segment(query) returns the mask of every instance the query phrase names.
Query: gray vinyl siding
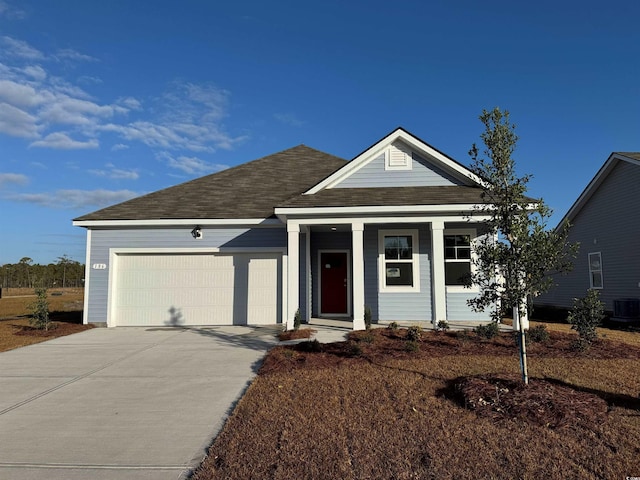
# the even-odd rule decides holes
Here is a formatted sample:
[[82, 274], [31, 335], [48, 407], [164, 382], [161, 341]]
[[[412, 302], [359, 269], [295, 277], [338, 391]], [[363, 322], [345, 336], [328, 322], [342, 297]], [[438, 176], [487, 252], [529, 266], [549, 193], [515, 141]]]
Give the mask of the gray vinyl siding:
[[491, 320], [490, 313], [489, 311], [481, 312], [474, 312], [467, 304], [467, 300], [471, 299], [477, 296], [477, 292], [470, 291], [459, 291], [453, 292], [447, 291], [446, 295], [447, 315], [447, 321], [487, 321]]
[[574, 262], [574, 270], [567, 275], [554, 278], [557, 284], [550, 292], [535, 299], [534, 304], [571, 308], [574, 298], [583, 297], [590, 287], [588, 261], [588, 253], [601, 252], [603, 275], [603, 289], [599, 290], [601, 298], [605, 303], [607, 310], [613, 311], [613, 301], [622, 298], [640, 298], [640, 250], [637, 245], [640, 234], [640, 197], [637, 190], [640, 183], [640, 167], [620, 160], [607, 177], [573, 220], [569, 240], [573, 242], [580, 242], [580, 251]]
[[412, 170], [385, 170], [385, 155], [379, 156], [358, 170], [333, 188], [352, 188], [385, 187], [426, 186], [440, 186], [465, 185], [461, 181], [422, 158], [414, 154], [412, 160]]
[[87, 308], [87, 320], [91, 323], [101, 323], [107, 321], [108, 286], [110, 266], [109, 252], [111, 248], [227, 248], [286, 248], [287, 241], [285, 228], [202, 228], [203, 238], [198, 240], [192, 238], [189, 227], [175, 228], [102, 229], [92, 229], [90, 249], [90, 262], [87, 268], [95, 264], [107, 264], [107, 269], [91, 269], [89, 287], [89, 300]]
[[[430, 322], [432, 318], [431, 254], [431, 236], [429, 224], [389, 224], [376, 226], [370, 229], [366, 229], [367, 242], [365, 242], [365, 259], [375, 257], [375, 262], [370, 262], [377, 272], [378, 250], [378, 240], [379, 230], [392, 230], [396, 229], [407, 230], [418, 229], [419, 254], [419, 266], [420, 290], [416, 292], [378, 292], [377, 316], [372, 317], [380, 321], [419, 321]], [[373, 285], [377, 291], [379, 288], [378, 277], [376, 273], [376, 281]], [[365, 291], [365, 298], [371, 298], [371, 292]], [[366, 287], [372, 288], [372, 284]]]

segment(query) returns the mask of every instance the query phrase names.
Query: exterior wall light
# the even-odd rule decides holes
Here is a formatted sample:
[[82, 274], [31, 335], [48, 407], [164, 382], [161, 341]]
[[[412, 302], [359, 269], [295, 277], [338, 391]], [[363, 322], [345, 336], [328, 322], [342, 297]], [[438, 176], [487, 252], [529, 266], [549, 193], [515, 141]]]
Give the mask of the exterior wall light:
[[203, 238], [203, 234], [200, 226], [195, 226], [191, 232], [191, 236], [192, 235], [194, 239], [201, 239]]

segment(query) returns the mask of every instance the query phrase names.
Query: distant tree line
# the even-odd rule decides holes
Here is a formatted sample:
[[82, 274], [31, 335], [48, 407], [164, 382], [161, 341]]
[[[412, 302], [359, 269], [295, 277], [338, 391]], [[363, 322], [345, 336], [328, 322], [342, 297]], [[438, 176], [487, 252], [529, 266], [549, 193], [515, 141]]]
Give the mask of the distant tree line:
[[85, 265], [70, 258], [66, 255], [61, 256], [63, 257], [58, 257], [57, 262], [46, 265], [34, 264], [32, 259], [28, 257], [21, 258], [19, 262], [15, 264], [5, 264], [0, 267], [0, 286], [4, 288], [35, 288], [39, 287], [48, 288], [81, 287], [84, 285], [84, 279]]

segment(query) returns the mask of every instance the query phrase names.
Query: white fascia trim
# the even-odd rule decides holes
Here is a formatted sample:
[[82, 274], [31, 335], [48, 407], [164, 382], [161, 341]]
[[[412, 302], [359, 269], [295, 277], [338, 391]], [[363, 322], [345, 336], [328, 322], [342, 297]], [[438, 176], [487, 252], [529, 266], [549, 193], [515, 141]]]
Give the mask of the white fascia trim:
[[557, 225], [556, 230], [560, 229], [568, 221], [572, 221], [611, 172], [615, 166], [619, 161], [623, 161], [640, 166], [640, 161], [616, 153], [612, 153], [607, 160], [588, 184], [577, 199], [570, 208]]
[[169, 219], [147, 220], [97, 220], [73, 221], [73, 226], [88, 227], [140, 227], [187, 226], [199, 225], [202, 226], [253, 226], [280, 227], [284, 226], [281, 221], [277, 219], [251, 218], [247, 219]]
[[367, 224], [386, 224], [429, 223], [435, 222], [458, 223], [469, 223], [472, 225], [475, 223], [481, 223], [490, 219], [490, 216], [485, 215], [479, 216], [473, 216], [473, 222], [470, 222], [467, 216], [459, 215], [457, 216], [405, 216], [407, 217], [391, 216], [361, 217], [333, 217], [292, 219], [287, 220], [289, 224], [308, 225], [306, 226], [319, 225], [327, 225], [331, 224], [340, 225], [347, 225], [356, 223]]
[[222, 254], [229, 253], [285, 253], [287, 248], [277, 247], [213, 247], [191, 248], [177, 248], [165, 247], [159, 248], [147, 247], [134, 248], [110, 248], [110, 255], [131, 254], [214, 254], [218, 253]]
[[298, 208], [288, 207], [275, 209], [276, 215], [304, 215], [343, 214], [376, 214], [393, 213], [403, 215], [410, 213], [440, 213], [463, 212], [471, 214], [475, 212], [481, 212], [482, 206], [471, 204], [448, 204], [446, 205], [417, 205], [395, 206], [370, 206], [348, 207], [308, 207]]
[[375, 158], [380, 154], [394, 142], [398, 140], [402, 140], [411, 147], [415, 149], [417, 153], [436, 159], [449, 169], [468, 179], [473, 183], [481, 186], [485, 182], [465, 167], [459, 164], [408, 133], [401, 129], [396, 130], [361, 154], [349, 162], [343, 167], [304, 193], [307, 194], [314, 194], [324, 189], [333, 187]]

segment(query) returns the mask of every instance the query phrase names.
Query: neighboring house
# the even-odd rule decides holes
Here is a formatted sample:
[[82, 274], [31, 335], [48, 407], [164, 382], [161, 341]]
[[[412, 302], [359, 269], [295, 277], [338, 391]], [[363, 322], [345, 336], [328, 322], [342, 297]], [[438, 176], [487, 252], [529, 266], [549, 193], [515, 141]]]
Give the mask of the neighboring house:
[[84, 322], [121, 326], [272, 324], [283, 322], [291, 329], [298, 310], [303, 320], [325, 316], [353, 321], [353, 329], [363, 329], [365, 305], [371, 308], [373, 321], [410, 321], [414, 322], [461, 321], [489, 321], [489, 313], [473, 313], [465, 302], [478, 293], [474, 288], [464, 288], [462, 277], [470, 272], [474, 243], [485, 217], [476, 207], [483, 202], [479, 179], [464, 166], [399, 127], [349, 162], [303, 145], [94, 212], [74, 219], [74, 225], [87, 228], [86, 290]]
[[608, 310], [620, 318], [630, 318], [638, 315], [638, 303], [640, 296], [640, 251], [639, 247], [640, 231], [640, 152], [613, 152], [558, 225], [570, 224], [569, 241], [581, 243], [578, 256], [574, 262], [574, 270], [567, 275], [559, 276], [555, 279], [557, 284], [551, 291], [533, 301], [537, 305], [571, 308], [574, 298], [584, 297], [588, 289], [597, 289]]

